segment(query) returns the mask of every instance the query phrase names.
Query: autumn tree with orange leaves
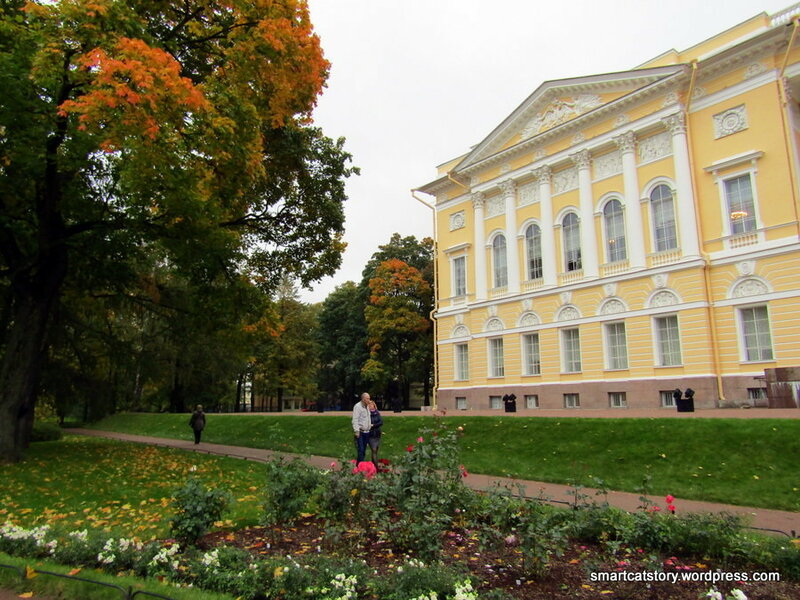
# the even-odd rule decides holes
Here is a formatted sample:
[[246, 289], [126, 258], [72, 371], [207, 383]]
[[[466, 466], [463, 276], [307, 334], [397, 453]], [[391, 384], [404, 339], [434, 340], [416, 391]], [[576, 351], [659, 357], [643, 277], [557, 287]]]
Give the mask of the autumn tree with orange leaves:
[[413, 374], [415, 363], [419, 363], [421, 357], [427, 356], [432, 340], [430, 333], [432, 324], [427, 313], [431, 304], [432, 288], [418, 269], [397, 258], [392, 258], [380, 263], [369, 283], [370, 293], [369, 304], [365, 309], [370, 357], [362, 369], [363, 378], [385, 388], [390, 380], [397, 382], [407, 404], [410, 383], [416, 379]]
[[342, 140], [332, 141], [311, 125], [311, 113], [330, 69], [313, 29], [305, 0], [0, 0], [0, 345], [0, 460], [17, 460], [26, 446], [50, 342], [57, 337], [62, 299], [111, 297], [159, 303], [159, 294], [148, 294], [141, 284], [155, 270], [169, 270], [202, 294], [233, 282], [247, 281], [268, 290], [287, 273], [304, 285], [336, 270], [342, 253], [344, 179], [354, 172]]

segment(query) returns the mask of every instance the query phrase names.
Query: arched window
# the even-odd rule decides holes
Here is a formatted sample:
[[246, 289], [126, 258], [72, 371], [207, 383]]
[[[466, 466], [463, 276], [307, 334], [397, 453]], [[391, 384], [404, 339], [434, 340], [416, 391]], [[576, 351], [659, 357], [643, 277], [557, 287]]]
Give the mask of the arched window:
[[611, 263], [627, 259], [624, 218], [621, 202], [614, 198], [605, 205], [603, 212], [605, 226], [607, 262]]
[[660, 184], [654, 188], [650, 195], [651, 208], [653, 225], [654, 245], [656, 251], [661, 251], [677, 249], [678, 245], [676, 228], [673, 196], [671, 190], [665, 184]]
[[506, 238], [502, 235], [497, 235], [494, 239], [492, 246], [494, 281], [494, 287], [498, 288], [503, 287], [508, 285], [507, 261], [506, 250]]
[[568, 213], [563, 219], [562, 223], [565, 266], [567, 272], [579, 270], [582, 268], [581, 258], [580, 237], [580, 227], [577, 215], [574, 213]]
[[543, 278], [542, 263], [541, 232], [539, 225], [533, 224], [526, 229], [525, 234], [527, 265], [527, 276], [528, 280], [533, 280]]

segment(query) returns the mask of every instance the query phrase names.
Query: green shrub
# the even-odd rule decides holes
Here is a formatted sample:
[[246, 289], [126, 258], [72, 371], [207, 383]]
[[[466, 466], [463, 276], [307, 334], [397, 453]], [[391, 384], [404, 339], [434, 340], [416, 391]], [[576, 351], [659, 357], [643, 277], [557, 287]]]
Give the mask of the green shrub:
[[232, 500], [231, 496], [228, 491], [206, 488], [198, 478], [191, 476], [186, 483], [174, 493], [172, 503], [176, 513], [170, 524], [172, 532], [176, 539], [185, 544], [194, 544], [210, 529], [214, 522], [219, 521], [222, 514]]
[[290, 525], [306, 510], [313, 495], [318, 486], [323, 482], [324, 475], [317, 469], [298, 458], [290, 461], [280, 458], [266, 463], [266, 484], [264, 488], [264, 496], [262, 518], [262, 524], [268, 527], [279, 525]]
[[51, 422], [42, 422], [36, 421], [33, 426], [30, 439], [31, 442], [50, 441], [55, 441], [63, 439], [63, 433], [58, 424]]
[[433, 591], [439, 599], [454, 598], [455, 586], [470, 580], [467, 572], [454, 566], [449, 566], [439, 563], [428, 565], [417, 559], [411, 559], [401, 566], [393, 573], [387, 573], [382, 577], [374, 579], [375, 585], [373, 592], [374, 596], [386, 600], [407, 600], [425, 595], [427, 598]]

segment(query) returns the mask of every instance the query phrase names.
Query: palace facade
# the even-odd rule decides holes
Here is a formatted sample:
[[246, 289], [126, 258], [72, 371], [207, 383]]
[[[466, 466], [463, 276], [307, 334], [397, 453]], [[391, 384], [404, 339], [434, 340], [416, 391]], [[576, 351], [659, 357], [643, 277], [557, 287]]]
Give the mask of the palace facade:
[[441, 408], [502, 409], [505, 395], [514, 394], [520, 408], [672, 407], [674, 389], [693, 388], [697, 408], [765, 403], [764, 369], [800, 366], [800, 224], [799, 220], [800, 96], [800, 4], [775, 15], [761, 14], [684, 51], [670, 51], [630, 71], [546, 81], [471, 151], [439, 167], [437, 179], [416, 190], [435, 196], [437, 283], [437, 406]]

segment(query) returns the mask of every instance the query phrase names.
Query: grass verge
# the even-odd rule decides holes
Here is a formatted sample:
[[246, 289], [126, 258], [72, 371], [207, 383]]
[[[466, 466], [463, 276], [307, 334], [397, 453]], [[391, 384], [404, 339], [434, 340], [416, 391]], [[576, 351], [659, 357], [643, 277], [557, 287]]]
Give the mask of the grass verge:
[[[608, 489], [662, 495], [671, 494], [683, 498], [800, 512], [800, 476], [793, 458], [800, 454], [800, 420], [764, 419], [620, 419], [508, 417], [460, 417], [445, 417], [451, 424], [464, 426], [466, 434], [461, 441], [463, 462], [470, 472], [534, 480], [597, 487], [599, 482]], [[293, 416], [289, 415], [209, 415], [202, 441], [223, 444], [338, 457], [354, 454], [349, 417], [337, 415]], [[119, 414], [92, 425], [96, 429], [187, 440], [191, 438], [187, 414]], [[381, 456], [391, 459], [402, 453], [424, 427], [435, 427], [434, 418], [427, 416], [392, 416], [385, 421]]]

